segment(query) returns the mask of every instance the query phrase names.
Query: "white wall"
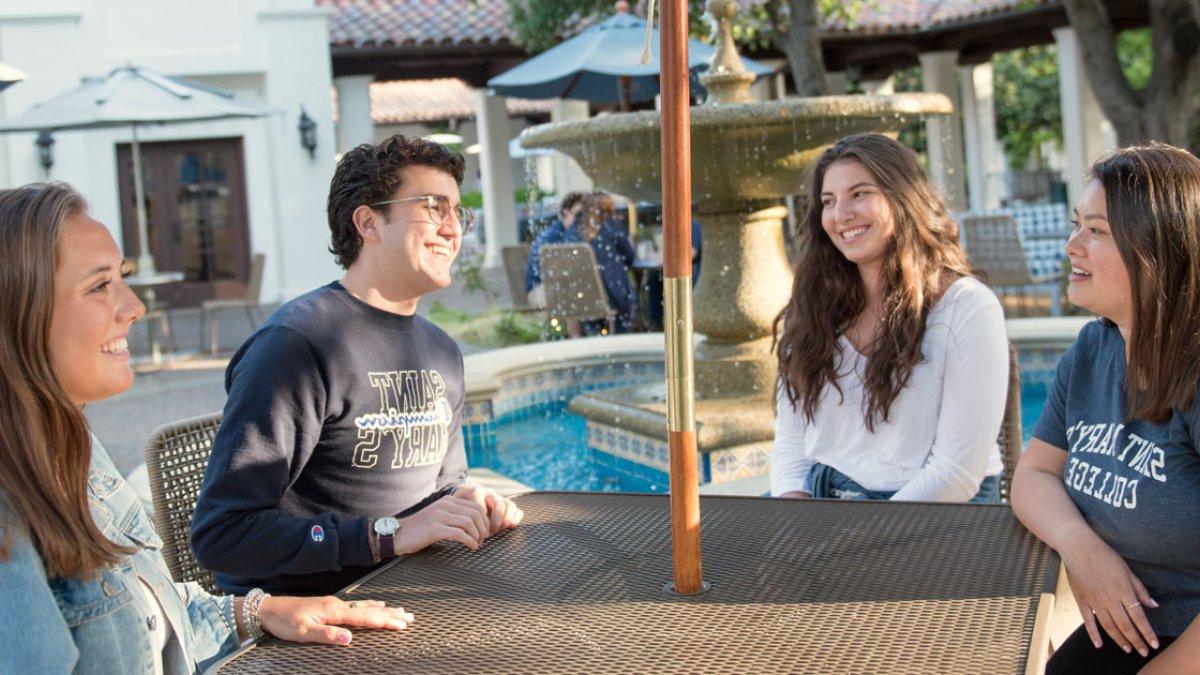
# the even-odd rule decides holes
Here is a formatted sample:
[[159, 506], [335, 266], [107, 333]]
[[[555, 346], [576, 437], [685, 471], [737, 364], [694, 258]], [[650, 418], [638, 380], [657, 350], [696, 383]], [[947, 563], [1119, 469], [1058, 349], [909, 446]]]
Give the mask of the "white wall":
[[[0, 116], [14, 115], [79, 84], [82, 77], [103, 75], [113, 68], [130, 63], [206, 81], [277, 109], [280, 114], [259, 120], [228, 120], [139, 129], [139, 139], [148, 142], [220, 137], [243, 138], [250, 251], [268, 255], [262, 296], [268, 301], [286, 299], [335, 278], [339, 272], [329, 253], [325, 206], [335, 147], [330, 94], [332, 82], [326, 10], [315, 8], [310, 0], [43, 0], [0, 0], [0, 60], [24, 71], [28, 78], [0, 94]], [[89, 198], [94, 216], [106, 223], [121, 243], [115, 145], [131, 140], [127, 129], [55, 133], [55, 163], [49, 177], [70, 182]], [[0, 135], [0, 180], [8, 186], [46, 179], [33, 142], [35, 133]], [[314, 159], [300, 146], [297, 125], [301, 103], [318, 125], [318, 147]]]

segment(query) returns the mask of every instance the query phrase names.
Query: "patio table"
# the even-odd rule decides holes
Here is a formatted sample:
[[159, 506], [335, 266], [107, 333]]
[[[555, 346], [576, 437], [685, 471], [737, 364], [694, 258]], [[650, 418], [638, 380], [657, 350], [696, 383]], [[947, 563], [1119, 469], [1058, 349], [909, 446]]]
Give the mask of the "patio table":
[[491, 539], [476, 553], [456, 545], [439, 545], [389, 563], [342, 593], [348, 599], [382, 599], [415, 613], [416, 621], [402, 633], [358, 630], [350, 647], [289, 644], [267, 637], [213, 667], [218, 673], [513, 672], [595, 673], [614, 672], [1024, 673], [1040, 670], [1058, 570], [1057, 556], [1022, 527], [1007, 506], [718, 497], [702, 497], [704, 576], [711, 590], [688, 598], [673, 597], [663, 589], [672, 574], [667, 496], [594, 493], [529, 493], [515, 498], [526, 514], [522, 526]]

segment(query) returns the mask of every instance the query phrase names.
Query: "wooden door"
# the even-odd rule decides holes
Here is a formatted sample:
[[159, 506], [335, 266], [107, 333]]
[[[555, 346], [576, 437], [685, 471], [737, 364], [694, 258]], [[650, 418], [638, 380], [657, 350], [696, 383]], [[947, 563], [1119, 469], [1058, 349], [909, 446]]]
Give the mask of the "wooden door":
[[[195, 306], [205, 299], [243, 297], [246, 291], [250, 260], [242, 142], [239, 138], [140, 144], [148, 229], [148, 244], [158, 270], [184, 272], [184, 281], [161, 288], [158, 296], [174, 306]], [[135, 261], [140, 252], [137, 233], [131, 149], [130, 144], [119, 144], [117, 154], [124, 252], [128, 259]]]

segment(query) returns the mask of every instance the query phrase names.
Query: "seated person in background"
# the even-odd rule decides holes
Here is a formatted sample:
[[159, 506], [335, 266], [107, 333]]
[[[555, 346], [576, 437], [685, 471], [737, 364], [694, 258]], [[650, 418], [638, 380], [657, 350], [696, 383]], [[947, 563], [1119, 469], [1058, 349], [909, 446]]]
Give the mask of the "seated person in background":
[[545, 303], [545, 291], [542, 285], [540, 270], [539, 253], [542, 246], [546, 244], [561, 243], [567, 233], [577, 221], [582, 211], [583, 192], [569, 192], [560, 203], [558, 217], [539, 234], [531, 246], [525, 274], [525, 288], [530, 304], [536, 307], [543, 307]]
[[813, 170], [802, 228], [808, 240], [796, 265], [792, 298], [775, 323], [779, 378], [776, 407], [776, 429], [770, 469], [773, 496], [944, 501], [996, 501], [1003, 466], [997, 441], [1005, 408], [1009, 361], [1004, 316], [996, 296], [974, 276], [951, 219], [912, 151], [884, 135], [868, 134], [845, 137], [821, 155]]
[[[627, 230], [616, 217], [613, 198], [601, 191], [584, 196], [582, 212], [576, 226], [567, 231], [563, 242], [588, 242], [592, 247], [609, 304], [616, 312], [616, 332], [629, 332], [633, 327], [637, 304], [637, 296], [630, 278], [630, 269], [636, 257], [636, 252]], [[585, 332], [595, 333], [603, 322], [585, 327]]]
[[523, 515], [512, 502], [484, 488], [464, 483], [467, 469], [461, 426], [465, 391], [462, 351], [448, 335], [414, 312], [422, 295], [450, 285], [451, 265], [474, 218], [459, 202], [464, 159], [438, 143], [396, 135], [377, 145], [362, 144], [342, 156], [332, 181], [327, 210], [334, 254], [346, 271], [343, 278], [286, 303], [236, 352], [225, 373], [228, 398], [196, 508], [190, 540], [199, 563], [214, 571], [221, 587], [237, 591], [254, 586], [303, 594], [330, 593], [365, 575], [378, 563], [441, 541], [456, 542], [475, 551], [490, 536], [516, 525]]
[[[646, 330], [657, 332], [663, 330], [664, 298], [664, 275], [661, 268], [647, 275], [644, 284], [647, 305], [644, 313], [646, 325]], [[702, 230], [700, 222], [693, 215], [691, 226], [692, 272], [691, 282], [694, 289], [698, 282], [701, 265], [702, 243]]]
[[1068, 295], [1072, 303], [1102, 317], [1084, 327], [1073, 346], [1062, 356], [1042, 415], [1014, 474], [1011, 504], [1020, 521], [1061, 555], [1083, 623], [1050, 658], [1046, 673], [1200, 673], [1200, 399], [1200, 161], [1186, 150], [1156, 144], [1119, 150], [1095, 163], [1074, 211], [1074, 231], [1065, 247], [1072, 267]]
[[413, 616], [375, 601], [345, 602], [334, 597], [314, 598], [275, 597], [253, 590], [246, 597], [212, 596], [194, 582], [175, 583], [161, 553], [162, 543], [134, 490], [127, 484], [89, 428], [82, 407], [128, 390], [134, 381], [126, 339], [134, 323], [146, 310], [125, 282], [126, 264], [107, 227], [89, 216], [84, 198], [64, 183], [50, 183], [0, 191], [0, 304], [24, 318], [0, 321], [0, 537], [0, 632], [11, 637], [0, 653], [0, 673], [198, 673], [234, 651], [242, 641], [268, 632], [284, 640], [349, 644], [353, 634], [341, 626], [400, 630]]

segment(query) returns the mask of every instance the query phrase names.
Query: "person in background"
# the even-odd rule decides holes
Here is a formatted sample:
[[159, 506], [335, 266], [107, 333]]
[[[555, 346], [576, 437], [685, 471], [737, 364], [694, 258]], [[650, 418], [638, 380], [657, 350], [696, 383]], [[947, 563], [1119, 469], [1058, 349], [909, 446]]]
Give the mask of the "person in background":
[[843, 138], [823, 153], [814, 167], [808, 192], [811, 197], [802, 222], [807, 243], [796, 265], [792, 297], [775, 324], [779, 379], [776, 404], [776, 426], [770, 469], [773, 496], [940, 501], [997, 501], [1002, 462], [997, 441], [1006, 403], [1009, 354], [1002, 308], [993, 292], [976, 278], [959, 241], [956, 228], [912, 150], [881, 134], [863, 134]]
[[1030, 442], [1015, 471], [1012, 492], [1013, 511], [1030, 530], [1060, 554], [1083, 622], [1048, 661], [1048, 674], [1200, 673], [1200, 400], [1200, 161], [1187, 151], [1162, 144], [1121, 149], [1095, 163], [1074, 211], [1073, 232], [1065, 247], [1071, 266], [1068, 295], [1072, 303], [1101, 317], [1085, 326], [1059, 363], [1048, 399]]
[[50, 182], [0, 191], [0, 307], [0, 366], [5, 374], [0, 380], [0, 633], [11, 636], [0, 653], [0, 673], [199, 673], [263, 630], [285, 640], [348, 645], [353, 634], [340, 626], [400, 630], [413, 620], [411, 614], [377, 601], [345, 602], [334, 597], [308, 598], [278, 597], [257, 592], [243, 597], [209, 595], [195, 583], [174, 583], [160, 551], [162, 544], [136, 492], [127, 484], [88, 427], [82, 407], [128, 390], [134, 381], [127, 341], [131, 326], [146, 310], [123, 279], [129, 270], [107, 227], [89, 216], [84, 198], [66, 184]]
[[[637, 296], [630, 278], [630, 269], [636, 257], [636, 252], [627, 230], [616, 217], [613, 198], [606, 193], [596, 192], [585, 196], [582, 202], [582, 212], [577, 225], [566, 233], [564, 242], [585, 242], [590, 244], [595, 255], [601, 278], [609, 304], [616, 312], [616, 332], [628, 332], [632, 330], [637, 309]], [[604, 322], [588, 322], [584, 327], [584, 332], [590, 334], [598, 333]]]
[[578, 192], [569, 192], [560, 203], [557, 218], [539, 234], [531, 246], [525, 274], [525, 288], [530, 304], [535, 307], [543, 307], [545, 303], [545, 291], [542, 285], [539, 257], [539, 252], [544, 244], [562, 243], [566, 234], [578, 220], [583, 209], [582, 202], [585, 194]]

